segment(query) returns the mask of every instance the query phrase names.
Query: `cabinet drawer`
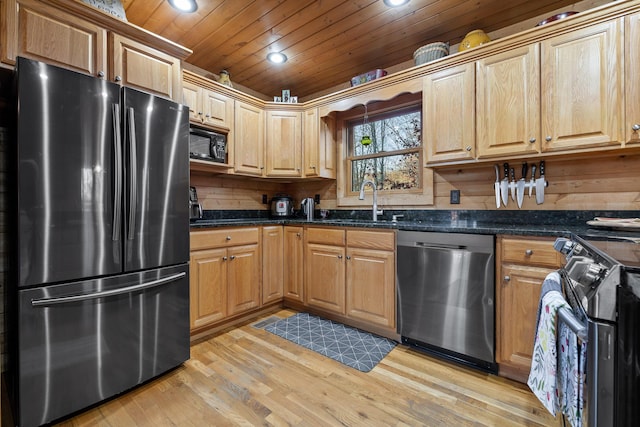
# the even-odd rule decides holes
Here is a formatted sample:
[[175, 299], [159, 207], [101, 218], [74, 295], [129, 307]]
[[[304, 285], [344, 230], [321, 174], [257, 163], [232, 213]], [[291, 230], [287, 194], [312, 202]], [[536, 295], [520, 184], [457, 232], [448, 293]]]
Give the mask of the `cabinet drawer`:
[[195, 231], [190, 233], [190, 250], [195, 250], [219, 247], [233, 246], [257, 243], [259, 242], [259, 228], [255, 227], [248, 227], [246, 228], [220, 229], [200, 231]]
[[341, 229], [327, 228], [319, 228], [309, 227], [306, 232], [307, 242], [310, 243], [314, 243], [330, 245], [345, 246], [345, 230]]
[[551, 267], [559, 268], [562, 264], [562, 255], [554, 249], [553, 245], [554, 239], [538, 239], [534, 240], [529, 238], [526, 239], [502, 238], [502, 262], [509, 262], [521, 264]]
[[359, 230], [347, 230], [347, 245], [350, 247], [385, 250], [395, 250], [395, 239], [394, 232], [369, 231]]

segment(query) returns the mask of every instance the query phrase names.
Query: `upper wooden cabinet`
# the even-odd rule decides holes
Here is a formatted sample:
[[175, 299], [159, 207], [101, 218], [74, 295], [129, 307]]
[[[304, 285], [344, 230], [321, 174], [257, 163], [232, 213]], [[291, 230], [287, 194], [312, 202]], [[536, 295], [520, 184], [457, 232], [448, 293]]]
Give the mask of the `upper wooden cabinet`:
[[32, 0], [4, 0], [2, 22], [2, 62], [13, 63], [17, 55], [53, 64], [98, 77], [104, 77], [124, 85], [136, 88], [178, 101], [182, 101], [181, 84], [181, 58], [187, 56], [190, 51], [110, 16], [79, 2], [66, 2], [59, 4], [59, 0], [44, 2]]
[[640, 79], [637, 78], [638, 70], [640, 70], [640, 12], [626, 17], [625, 22], [625, 77], [625, 94], [626, 106], [625, 137], [626, 145], [633, 146], [640, 145]]
[[596, 146], [619, 145], [624, 136], [622, 130], [622, 121], [624, 110], [622, 99], [622, 80], [624, 59], [623, 54], [621, 20], [617, 19], [587, 27], [545, 40], [541, 43], [542, 57], [541, 71], [542, 77], [541, 95], [542, 123], [542, 151], [572, 150]]
[[[234, 99], [209, 87], [214, 84], [209, 80], [184, 70], [182, 87], [183, 95], [182, 102], [189, 107], [190, 121], [201, 126], [209, 127], [219, 130], [229, 132], [234, 129]], [[229, 139], [230, 135], [228, 135], [227, 146], [231, 145]]]
[[511, 50], [484, 58], [476, 62], [476, 76], [477, 158], [517, 154], [540, 153], [540, 48], [539, 43]]
[[423, 132], [427, 163], [434, 163], [448, 161], [473, 159], [475, 155], [475, 68], [473, 63], [468, 63], [433, 73], [424, 77], [423, 104]]
[[305, 177], [318, 177], [335, 179], [337, 170], [336, 157], [336, 150], [337, 146], [336, 137], [336, 122], [335, 113], [324, 117], [319, 117], [319, 112], [318, 108], [312, 108], [304, 111], [303, 136], [303, 143], [304, 147], [303, 160], [303, 173]]
[[[6, 21], [4, 28], [7, 32], [7, 38], [2, 42], [3, 54], [3, 61], [13, 63], [18, 55], [68, 68], [79, 72], [96, 76], [107, 76], [107, 30], [98, 25], [37, 1], [5, 1]], [[17, 16], [11, 14], [12, 9], [16, 12]]]
[[264, 110], [256, 106], [240, 101], [235, 101], [234, 152], [234, 171], [241, 174], [257, 176], [263, 176], [264, 172], [264, 149], [265, 145], [264, 134]]
[[128, 87], [132, 87], [178, 101], [182, 101], [181, 84], [181, 67], [180, 60], [150, 47], [115, 33], [109, 33], [111, 51], [109, 73], [110, 80], [118, 82]]
[[302, 177], [302, 113], [297, 111], [272, 111], [270, 110], [266, 112], [266, 131], [267, 131], [265, 152], [266, 162], [266, 175], [273, 177]]

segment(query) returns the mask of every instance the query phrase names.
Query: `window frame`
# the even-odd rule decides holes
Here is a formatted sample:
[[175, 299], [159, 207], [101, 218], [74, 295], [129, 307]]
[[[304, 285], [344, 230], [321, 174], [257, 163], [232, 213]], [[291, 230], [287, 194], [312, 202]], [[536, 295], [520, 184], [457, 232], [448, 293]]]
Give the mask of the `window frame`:
[[[419, 166], [424, 164], [424, 152], [422, 138], [422, 134], [420, 140], [420, 146], [412, 148], [368, 154], [357, 156], [352, 154], [354, 150], [352, 145], [353, 139], [352, 134], [352, 127], [363, 122], [363, 117], [351, 119], [346, 122], [347, 141], [346, 166], [346, 172], [349, 176], [345, 182], [347, 184], [346, 191], [350, 195], [359, 194], [359, 190], [357, 191], [353, 190], [353, 162], [359, 160], [365, 160], [379, 158], [389, 157], [412, 153], [417, 153]], [[420, 103], [412, 105], [408, 105], [401, 108], [390, 108], [383, 111], [368, 115], [369, 122], [400, 116], [404, 114], [416, 112], [420, 114], [421, 129], [422, 127], [422, 109]], [[385, 194], [397, 194], [422, 193], [422, 176], [424, 173], [424, 168], [419, 168], [420, 187], [404, 190], [378, 190], [378, 196]]]
[[[417, 106], [420, 110], [422, 119], [421, 130], [421, 137], [422, 145], [420, 154], [422, 185], [420, 189], [390, 191], [378, 190], [378, 207], [384, 209], [411, 207], [422, 205], [434, 205], [433, 170], [425, 166], [426, 152], [424, 137], [424, 110], [422, 106], [422, 93], [401, 95], [388, 101], [372, 102], [367, 103], [367, 112], [369, 117], [406, 109]], [[365, 200], [359, 200], [359, 192], [350, 191], [352, 187], [351, 164], [352, 159], [349, 149], [349, 124], [353, 122], [364, 118], [364, 106], [361, 104], [355, 107], [337, 114], [336, 129], [339, 157], [337, 179], [337, 207], [370, 207], [372, 203], [371, 197], [372, 191], [370, 186], [365, 187]]]

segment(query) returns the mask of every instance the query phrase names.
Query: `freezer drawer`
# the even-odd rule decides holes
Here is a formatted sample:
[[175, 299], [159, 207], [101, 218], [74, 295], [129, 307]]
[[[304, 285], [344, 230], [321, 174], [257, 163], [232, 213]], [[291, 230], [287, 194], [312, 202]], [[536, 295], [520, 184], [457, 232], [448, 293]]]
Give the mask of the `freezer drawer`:
[[179, 266], [111, 277], [19, 291], [18, 353], [18, 412], [20, 426], [34, 426], [49, 422], [122, 392], [177, 366], [189, 358], [189, 292], [188, 265]]

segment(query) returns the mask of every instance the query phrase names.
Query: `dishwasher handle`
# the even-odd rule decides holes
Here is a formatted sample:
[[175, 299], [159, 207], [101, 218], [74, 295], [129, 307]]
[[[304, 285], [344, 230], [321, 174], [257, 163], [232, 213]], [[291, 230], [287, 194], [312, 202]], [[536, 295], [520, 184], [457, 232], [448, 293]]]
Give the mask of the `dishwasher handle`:
[[414, 245], [421, 248], [433, 249], [456, 250], [466, 250], [467, 246], [462, 245], [448, 244], [438, 243], [418, 242], [414, 242]]

